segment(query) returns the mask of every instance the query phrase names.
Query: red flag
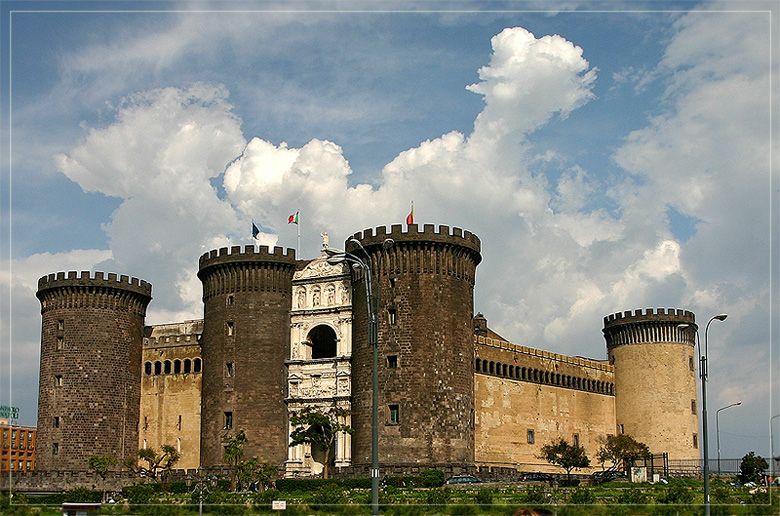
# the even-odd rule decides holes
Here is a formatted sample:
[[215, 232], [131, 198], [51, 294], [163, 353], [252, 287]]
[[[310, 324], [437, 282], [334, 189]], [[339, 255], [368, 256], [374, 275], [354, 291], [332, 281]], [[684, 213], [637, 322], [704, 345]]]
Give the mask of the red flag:
[[409, 214], [406, 219], [406, 223], [409, 225], [414, 223], [414, 210], [413, 203], [412, 201], [411, 210]]

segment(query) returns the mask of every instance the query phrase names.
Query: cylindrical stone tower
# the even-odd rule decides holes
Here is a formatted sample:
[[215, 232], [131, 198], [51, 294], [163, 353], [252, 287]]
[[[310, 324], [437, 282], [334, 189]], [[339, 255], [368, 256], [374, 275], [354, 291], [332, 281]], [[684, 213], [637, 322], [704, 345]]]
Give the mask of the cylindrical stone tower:
[[198, 277], [203, 282], [204, 324], [202, 343], [203, 372], [202, 379], [201, 466], [223, 465], [223, 439], [243, 429], [247, 438], [243, 455], [280, 465], [287, 459], [287, 410], [284, 402], [286, 390], [286, 360], [289, 356], [292, 277], [296, 267], [295, 250], [276, 248], [246, 246], [243, 251], [237, 246], [212, 251], [200, 257]]
[[616, 432], [626, 434], [647, 445], [653, 454], [666, 453], [673, 459], [699, 459], [698, 411], [694, 333], [676, 328], [681, 324], [695, 324], [695, 315], [689, 311], [670, 309], [646, 309], [613, 314], [604, 318], [604, 333], [610, 363], [614, 365], [615, 392]]
[[[476, 267], [481, 260], [479, 238], [468, 231], [442, 226], [425, 225], [421, 231], [414, 223], [404, 232], [400, 225], [393, 225], [389, 233], [382, 227], [355, 234], [353, 238], [361, 242], [369, 255], [377, 304], [379, 335], [379, 464], [466, 464], [474, 462], [474, 382], [473, 295]], [[358, 270], [353, 276], [353, 428], [353, 463], [368, 463], [371, 451], [372, 350], [368, 343], [368, 318], [363, 276]], [[362, 250], [353, 242], [347, 241], [346, 250], [365, 260]], [[383, 251], [383, 243], [388, 237], [394, 240], [393, 246]]]
[[47, 275], [39, 279], [37, 296], [41, 303], [42, 322], [36, 470], [88, 470], [88, 458], [93, 455], [110, 455], [120, 459], [135, 455], [138, 449], [138, 425], [140, 402], [141, 353], [146, 308], [151, 299], [151, 284], [137, 279], [98, 272], [91, 278], [89, 270], [79, 274], [72, 272]]

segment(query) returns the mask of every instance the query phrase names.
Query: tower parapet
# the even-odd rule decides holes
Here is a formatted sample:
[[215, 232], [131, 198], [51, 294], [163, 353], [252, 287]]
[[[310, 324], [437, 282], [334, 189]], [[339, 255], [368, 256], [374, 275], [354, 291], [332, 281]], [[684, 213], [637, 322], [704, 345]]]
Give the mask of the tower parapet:
[[[366, 230], [354, 235], [367, 252], [377, 299], [379, 370], [379, 450], [381, 463], [431, 461], [466, 464], [473, 462], [474, 438], [474, 383], [473, 292], [476, 268], [481, 260], [479, 237], [470, 232], [446, 226], [425, 225], [421, 228], [413, 224], [404, 232], [401, 225]], [[353, 276], [353, 408], [353, 460], [357, 463], [370, 455], [371, 417], [372, 349], [367, 345], [369, 324], [363, 274], [358, 270]], [[355, 242], [347, 240], [346, 249], [362, 259], [366, 257]], [[391, 248], [382, 245], [388, 237], [395, 241]]]
[[151, 284], [125, 275], [69, 271], [46, 275], [39, 279], [37, 296], [41, 303], [42, 323], [39, 392], [37, 467], [43, 470], [85, 470], [90, 455], [110, 455], [121, 458], [134, 455], [138, 447], [138, 424], [140, 397], [141, 355], [146, 307], [151, 300]]
[[284, 403], [286, 388], [286, 360], [289, 355], [292, 278], [298, 264], [292, 249], [247, 246], [243, 248], [235, 246], [211, 251], [200, 257], [198, 276], [203, 285], [204, 319], [201, 352], [203, 363], [202, 386], [201, 464], [207, 467], [222, 464], [223, 436], [242, 429], [247, 437], [245, 454], [280, 466], [287, 457], [287, 411]]
[[697, 395], [693, 332], [685, 332], [677, 327], [682, 324], [695, 325], [695, 314], [686, 310], [660, 308], [620, 312], [605, 317], [603, 331], [610, 361], [615, 367], [615, 404], [617, 433], [625, 433], [648, 445], [652, 453], [667, 453], [675, 459], [695, 459], [699, 457]]
[[642, 309], [615, 313], [604, 317], [604, 332], [608, 350], [618, 346], [654, 342], [672, 342], [694, 344], [691, 332], [681, 331], [676, 327], [681, 324], [695, 324], [695, 316], [691, 311], [671, 308], [667, 309], [661, 308], [655, 309], [649, 308], [643, 311]]

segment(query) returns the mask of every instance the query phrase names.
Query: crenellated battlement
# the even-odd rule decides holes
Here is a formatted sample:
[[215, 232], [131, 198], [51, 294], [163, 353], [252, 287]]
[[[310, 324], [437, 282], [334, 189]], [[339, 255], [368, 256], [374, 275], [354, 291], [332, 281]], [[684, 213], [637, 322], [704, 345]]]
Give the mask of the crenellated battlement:
[[229, 263], [246, 262], [275, 262], [289, 264], [296, 264], [295, 250], [290, 248], [286, 249], [279, 247], [275, 247], [271, 250], [268, 246], [261, 246], [257, 247], [249, 245], [243, 247], [239, 246], [225, 247], [205, 253], [199, 258], [199, 269], [214, 265]]
[[650, 308], [643, 310], [626, 311], [609, 315], [604, 318], [604, 327], [602, 331], [609, 350], [622, 345], [667, 342], [694, 344], [692, 334], [679, 329], [678, 324], [690, 324], [695, 326], [695, 317], [692, 312], [679, 309]]
[[52, 273], [42, 277], [38, 281], [38, 291], [41, 292], [48, 289], [66, 287], [106, 287], [131, 291], [144, 296], [151, 297], [152, 288], [151, 284], [143, 280], [125, 275], [119, 275], [115, 273], [94, 272], [94, 274], [89, 271], [70, 271], [66, 273], [62, 272]]
[[644, 310], [640, 309], [614, 313], [604, 317], [604, 326], [607, 327], [619, 324], [645, 322], [646, 321], [673, 321], [680, 324], [685, 323], [695, 323], [695, 317], [693, 313], [687, 310], [671, 308], [656, 308], [658, 309], [648, 308]]
[[[375, 245], [381, 245], [385, 239], [390, 238], [397, 242], [424, 241], [437, 242], [468, 247], [477, 253], [481, 252], [481, 243], [479, 237], [469, 231], [456, 227], [451, 228], [445, 225], [441, 225], [437, 228], [432, 224], [424, 224], [421, 231], [419, 224], [410, 224], [405, 231], [402, 224], [391, 225], [389, 232], [387, 226], [380, 226], [376, 228], [370, 228], [354, 234], [353, 238], [359, 240], [364, 246]], [[348, 242], [348, 250], [352, 250]]]

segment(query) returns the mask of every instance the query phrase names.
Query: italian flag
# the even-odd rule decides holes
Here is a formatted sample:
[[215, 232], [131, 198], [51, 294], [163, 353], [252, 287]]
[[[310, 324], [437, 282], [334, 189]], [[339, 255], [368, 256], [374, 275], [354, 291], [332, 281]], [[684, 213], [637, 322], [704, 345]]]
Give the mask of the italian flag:
[[289, 216], [288, 219], [288, 224], [290, 223], [299, 224], [299, 213], [297, 210], [296, 213]]

